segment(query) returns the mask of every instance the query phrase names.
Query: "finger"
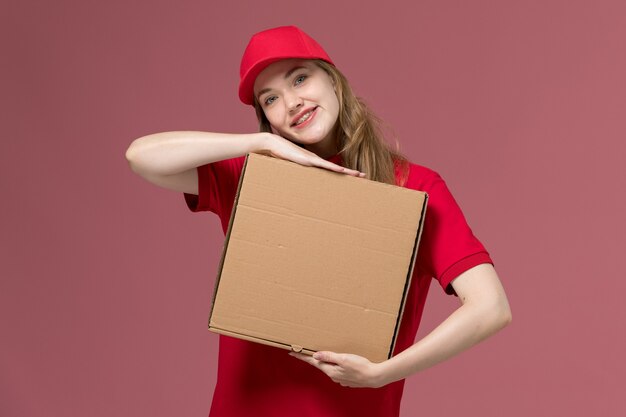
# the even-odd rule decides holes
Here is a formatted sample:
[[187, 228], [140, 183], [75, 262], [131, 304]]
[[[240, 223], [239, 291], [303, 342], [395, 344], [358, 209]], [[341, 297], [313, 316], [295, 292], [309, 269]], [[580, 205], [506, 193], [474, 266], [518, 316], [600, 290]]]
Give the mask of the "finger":
[[331, 380], [334, 380], [332, 381], [339, 384], [343, 387], [350, 388], [357, 388], [364, 387], [363, 385], [353, 381], [350, 381], [336, 378]]
[[332, 165], [326, 166], [323, 167], [328, 168], [336, 172], [342, 173], [348, 175], [355, 176], [359, 176], [364, 175], [362, 176], [366, 175], [356, 170], [354, 170], [334, 164], [330, 164]]
[[323, 168], [331, 170], [337, 172], [341, 173], [345, 173], [347, 169], [347, 168], [341, 166], [320, 158], [317, 165]]
[[350, 169], [348, 168], [344, 168], [343, 172], [346, 174], [354, 176], [359, 176], [361, 173], [359, 171]]
[[324, 363], [316, 359], [309, 355], [294, 352], [290, 352], [289, 355], [308, 363], [313, 366], [321, 370], [326, 373], [330, 372], [334, 366], [330, 364]]
[[332, 377], [337, 375], [337, 366], [333, 364], [319, 361], [308, 355], [302, 354], [300, 353], [290, 352], [289, 355], [301, 360], [317, 368], [323, 372], [332, 379]]
[[313, 358], [310, 356], [305, 354], [294, 352], [289, 352], [289, 355], [308, 363], [317, 367], [318, 361]]
[[[307, 162], [312, 165], [331, 170], [337, 172], [355, 176], [364, 176], [365, 174], [360, 172], [357, 170], [353, 170], [339, 165], [324, 159], [311, 152], [309, 152], [313, 158]], [[302, 165], [307, 163], [301, 162]]]
[[334, 352], [328, 351], [319, 351], [313, 354], [313, 358], [320, 361], [329, 363], [340, 364], [342, 363], [343, 359], [342, 355]]
[[358, 172], [345, 167], [339, 165], [327, 160], [323, 159], [316, 155], [314, 155], [311, 163], [316, 166], [331, 170], [336, 172], [345, 173], [351, 173]]

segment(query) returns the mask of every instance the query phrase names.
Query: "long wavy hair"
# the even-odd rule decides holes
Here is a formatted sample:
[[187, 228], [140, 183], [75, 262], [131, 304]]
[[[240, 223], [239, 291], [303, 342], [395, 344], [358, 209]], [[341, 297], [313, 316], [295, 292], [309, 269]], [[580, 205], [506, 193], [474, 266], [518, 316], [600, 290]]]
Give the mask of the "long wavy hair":
[[[339, 111], [338, 120], [335, 126], [335, 136], [339, 152], [342, 157], [345, 167], [366, 173], [368, 179], [389, 184], [404, 186], [408, 177], [409, 165], [407, 158], [400, 153], [397, 141], [395, 151], [384, 138], [381, 128], [382, 122], [369, 108], [361, 98], [355, 96], [345, 76], [334, 66], [322, 60], [313, 60], [313, 62], [325, 71], [330, 77], [334, 84], [339, 104]], [[271, 126], [263, 111], [261, 106], [256, 99], [254, 105], [259, 124], [260, 132], [271, 132]]]

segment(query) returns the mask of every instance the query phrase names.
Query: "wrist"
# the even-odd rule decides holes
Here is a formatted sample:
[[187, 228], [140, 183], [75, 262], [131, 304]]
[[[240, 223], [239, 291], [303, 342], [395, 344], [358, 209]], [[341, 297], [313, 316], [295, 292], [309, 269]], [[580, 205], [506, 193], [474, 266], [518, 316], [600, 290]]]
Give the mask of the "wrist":
[[373, 384], [375, 388], [382, 387], [390, 383], [395, 382], [390, 376], [389, 366], [388, 368], [387, 364], [388, 360], [383, 362], [374, 364], [373, 380]]
[[260, 132], [255, 134], [254, 135], [254, 143], [252, 151], [253, 152], [265, 154], [270, 154], [271, 152], [274, 140], [274, 135], [268, 132]]

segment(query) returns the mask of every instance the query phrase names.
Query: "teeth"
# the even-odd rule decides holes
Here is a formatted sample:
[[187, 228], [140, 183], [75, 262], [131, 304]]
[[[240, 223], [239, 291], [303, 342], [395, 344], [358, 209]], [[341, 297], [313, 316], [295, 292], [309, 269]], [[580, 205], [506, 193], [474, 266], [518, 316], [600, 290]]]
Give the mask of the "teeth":
[[303, 123], [304, 121], [308, 120], [308, 119], [312, 113], [312, 111], [310, 111], [304, 115], [299, 119], [297, 120], [296, 125]]

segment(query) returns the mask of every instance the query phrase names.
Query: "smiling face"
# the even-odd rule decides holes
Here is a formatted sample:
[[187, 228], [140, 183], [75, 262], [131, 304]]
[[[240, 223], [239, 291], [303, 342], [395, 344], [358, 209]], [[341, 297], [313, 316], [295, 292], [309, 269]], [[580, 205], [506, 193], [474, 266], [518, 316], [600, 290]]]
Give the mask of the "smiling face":
[[323, 157], [331, 156], [338, 152], [334, 134], [339, 112], [339, 103], [334, 88], [333, 82], [328, 73], [311, 61], [298, 59], [287, 59], [273, 63], [263, 70], [255, 80], [254, 89], [254, 94], [271, 126], [274, 133], [292, 141], [301, 144], [307, 149]]

